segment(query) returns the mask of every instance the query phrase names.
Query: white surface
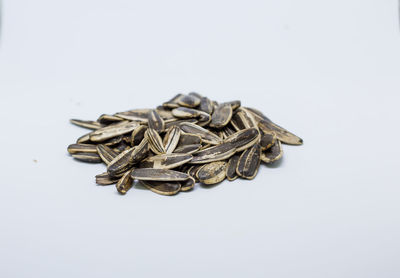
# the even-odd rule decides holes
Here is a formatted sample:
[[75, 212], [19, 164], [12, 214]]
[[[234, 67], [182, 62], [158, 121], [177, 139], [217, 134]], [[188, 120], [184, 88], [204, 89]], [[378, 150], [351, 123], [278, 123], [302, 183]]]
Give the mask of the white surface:
[[[399, 166], [399, 102], [400, 46], [397, 1], [384, 0], [300, 1], [293, 0], [273, 1], [43, 1], [4, 0], [3, 5], [3, 20], [0, 56], [1, 173], [0, 214], [0, 277], [350, 277], [400, 277]], [[275, 121], [304, 138], [305, 144], [300, 147], [284, 146], [284, 161], [276, 168], [263, 167], [254, 181], [226, 182], [210, 189], [197, 186], [195, 190], [172, 197], [163, 197], [145, 190], [133, 189], [125, 196], [118, 195], [114, 187], [95, 186], [94, 176], [104, 170], [104, 166], [79, 163], [67, 156], [66, 146], [86, 131], [68, 124], [68, 118], [94, 119], [103, 112], [111, 113], [132, 108], [153, 107], [177, 93], [194, 90], [220, 101], [241, 99], [243, 104], [259, 108]]]

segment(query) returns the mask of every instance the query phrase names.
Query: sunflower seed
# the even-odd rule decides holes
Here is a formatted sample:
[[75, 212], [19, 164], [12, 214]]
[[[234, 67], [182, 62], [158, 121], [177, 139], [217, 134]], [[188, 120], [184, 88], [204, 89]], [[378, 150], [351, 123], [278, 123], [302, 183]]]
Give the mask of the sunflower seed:
[[113, 150], [119, 154], [120, 153], [128, 149], [129, 148], [131, 147], [127, 144], [126, 143], [125, 141], [121, 141], [120, 143], [115, 146], [113, 146]]
[[190, 167], [189, 168], [186, 172], [188, 175], [195, 179], [195, 182], [199, 182], [198, 178], [197, 177], [197, 173], [200, 168], [204, 166], [202, 165], [194, 165]]
[[174, 126], [169, 129], [164, 137], [163, 142], [164, 147], [167, 154], [169, 154], [173, 153], [179, 142], [180, 138], [181, 130], [176, 126]]
[[188, 95], [196, 97], [200, 99], [203, 97], [203, 96], [196, 92], [190, 92]]
[[198, 135], [189, 133], [181, 132], [178, 144], [179, 147], [186, 145], [201, 144], [202, 140], [200, 136]]
[[110, 177], [108, 173], [106, 171], [105, 173], [99, 174], [95, 176], [96, 180], [96, 183], [100, 185], [107, 185], [114, 184], [118, 182], [119, 178], [114, 178]]
[[218, 128], [222, 128], [228, 124], [232, 117], [232, 106], [229, 104], [224, 104], [219, 106], [214, 110], [211, 121], [210, 126], [211, 127]]
[[96, 130], [103, 127], [99, 122], [93, 121], [88, 121], [76, 119], [71, 119], [70, 122], [75, 125], [86, 128]]
[[142, 125], [141, 125], [132, 131], [131, 138], [131, 145], [134, 146], [138, 144], [143, 140], [145, 132], [146, 132], [147, 128], [146, 126]]
[[95, 131], [90, 134], [90, 140], [94, 142], [100, 142], [111, 138], [117, 136], [128, 133], [132, 131], [139, 126], [138, 122], [131, 121], [133, 122], [127, 122], [129, 123], [122, 122], [111, 127], [109, 126], [99, 129]]
[[230, 143], [224, 143], [219, 145], [215, 146], [199, 151], [194, 154], [193, 155], [193, 159], [189, 162], [192, 164], [202, 164], [210, 162], [219, 161], [227, 159], [236, 153], [236, 148]]
[[237, 164], [236, 171], [237, 175], [247, 179], [253, 179], [256, 175], [258, 171], [261, 159], [260, 158], [261, 152], [261, 148], [259, 144], [256, 144], [242, 153]]
[[117, 191], [121, 194], [126, 194], [128, 190], [132, 187], [133, 183], [133, 180], [131, 176], [131, 171], [127, 171], [118, 181], [116, 185], [116, 187]]
[[241, 130], [235, 133], [224, 140], [225, 143], [231, 143], [233, 147], [235, 147], [237, 152], [244, 150], [252, 146], [258, 142], [260, 138], [260, 136], [259, 131], [255, 128], [249, 128], [247, 129]]
[[159, 133], [163, 131], [165, 127], [165, 125], [164, 121], [156, 111], [157, 110], [151, 110], [148, 116], [148, 127], [155, 130]]
[[213, 145], [217, 145], [223, 142], [222, 141], [217, 135], [216, 135], [208, 130], [201, 127], [195, 124], [191, 123], [181, 123], [179, 126], [184, 132], [199, 135], [205, 143], [208, 143]]
[[233, 116], [232, 119], [231, 123], [234, 128], [238, 131], [243, 129], [252, 128], [258, 128], [257, 123], [253, 116], [249, 111], [242, 107], [240, 107]]
[[116, 113], [115, 116], [128, 120], [132, 121], [136, 121], [142, 123], [146, 123], [148, 122], [148, 118], [151, 111], [151, 109], [134, 109], [136, 110], [131, 110], [123, 112]]
[[283, 152], [280, 141], [278, 140], [276, 140], [273, 146], [267, 150], [261, 153], [261, 160], [265, 163], [271, 163], [276, 161], [282, 158]]
[[202, 145], [200, 144], [192, 144], [190, 145], [184, 145], [177, 147], [174, 151], [174, 153], [182, 153], [191, 154], [196, 152], [200, 149]]
[[123, 140], [123, 136], [118, 136], [111, 138], [101, 143], [107, 146], [113, 146], [118, 144]]
[[260, 128], [260, 136], [261, 134], [260, 141], [260, 145], [262, 150], [264, 150], [268, 149], [275, 143], [276, 139], [276, 134], [272, 130], [266, 129], [264, 129], [261, 125]]
[[162, 154], [166, 153], [162, 140], [160, 136], [157, 132], [157, 131], [151, 128], [148, 128], [145, 133], [145, 138], [147, 138], [149, 142], [150, 149], [156, 154]]
[[229, 181], [232, 181], [238, 178], [239, 177], [236, 172], [237, 164], [238, 166], [239, 159], [241, 155], [240, 153], [237, 153], [231, 157], [228, 162], [226, 172], [226, 176]]
[[167, 122], [165, 122], [165, 129], [168, 129], [173, 126], [178, 126], [182, 123], [191, 123], [195, 124], [199, 121], [196, 119], [182, 119], [178, 120], [178, 119], [173, 121]]
[[201, 111], [195, 109], [184, 107], [179, 107], [172, 110], [172, 112], [173, 116], [177, 118], [181, 118], [185, 119], [190, 118], [195, 118], [199, 116]]
[[303, 140], [297, 136], [283, 128], [274, 123], [270, 121], [264, 120], [263, 120], [259, 122], [259, 124], [260, 128], [272, 130], [276, 134], [277, 138], [278, 139], [283, 143], [293, 145], [299, 145], [303, 144]]
[[99, 123], [107, 125], [113, 123], [122, 121], [125, 119], [112, 115], [102, 114], [97, 120]]
[[225, 179], [226, 175], [226, 169], [227, 165], [225, 161], [221, 161], [217, 162], [214, 162], [206, 164], [198, 170], [197, 175], [198, 178], [201, 183], [210, 185], [212, 184], [216, 184], [221, 182]]
[[211, 101], [211, 100], [206, 97], [202, 97], [201, 100], [200, 104], [199, 109], [200, 110], [207, 113], [207, 114], [211, 115], [213, 111], [213, 105]]
[[71, 156], [78, 160], [85, 162], [92, 163], [100, 163], [103, 161], [97, 153], [75, 153]]
[[90, 134], [92, 133], [87, 133], [89, 134], [86, 134], [82, 136], [77, 139], [76, 143], [80, 144], [87, 143], [91, 142], [90, 138]]
[[117, 156], [109, 163], [107, 167], [107, 171], [111, 177], [120, 177], [127, 171], [132, 168], [133, 164], [131, 158], [134, 151], [136, 147], [132, 147], [132, 148], [126, 150], [121, 153]]
[[153, 192], [161, 195], [165, 195], [169, 196], [177, 194], [181, 189], [181, 183], [176, 181], [167, 181], [169, 182], [161, 181], [149, 181], [141, 180], [140, 183], [147, 188]]
[[198, 120], [197, 124], [200, 126], [206, 126], [211, 122], [212, 118], [210, 115], [205, 112], [202, 112], [201, 110], [199, 117], [198, 115]]
[[179, 107], [178, 102], [178, 101], [182, 96], [183, 98], [183, 94], [178, 94], [173, 97], [173, 98], [168, 101], [163, 103], [163, 107], [174, 108], [175, 108]]
[[195, 179], [192, 177], [191, 177], [185, 181], [182, 181], [180, 182], [181, 186], [180, 191], [184, 192], [187, 191], [188, 191], [194, 188], [195, 184]]
[[70, 144], [67, 149], [70, 154], [79, 153], [97, 153], [96, 145], [86, 144]]
[[191, 108], [197, 107], [200, 103], [200, 98], [197, 97], [192, 95], [183, 95], [178, 100], [177, 99], [178, 105]]
[[180, 166], [188, 162], [192, 159], [192, 155], [188, 154], [160, 154], [162, 155], [157, 155], [150, 157], [147, 158], [141, 161], [140, 166], [142, 168], [166, 169], [172, 169]]
[[142, 168], [134, 168], [131, 174], [132, 178], [139, 180], [161, 181], [183, 181], [188, 179], [189, 177], [190, 176], [184, 173], [172, 170], [164, 169]]
[[114, 158], [118, 156], [118, 153], [113, 150], [107, 146], [106, 145], [99, 144], [96, 148], [98, 153], [102, 160], [106, 165], [110, 164], [110, 163]]
[[225, 105], [230, 105], [232, 108], [232, 110], [235, 110], [239, 108], [240, 106], [241, 108], [241, 101], [239, 100], [235, 100], [233, 101], [222, 103]]

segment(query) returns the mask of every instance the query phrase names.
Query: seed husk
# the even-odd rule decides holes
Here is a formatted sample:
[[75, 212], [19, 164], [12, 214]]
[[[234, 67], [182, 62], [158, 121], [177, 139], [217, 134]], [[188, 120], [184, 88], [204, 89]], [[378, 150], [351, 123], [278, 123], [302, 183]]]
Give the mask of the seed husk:
[[241, 108], [241, 101], [239, 100], [235, 100], [233, 101], [222, 103], [225, 105], [230, 105], [232, 108], [232, 110], [235, 110], [239, 108], [240, 106]]
[[145, 138], [147, 138], [149, 142], [150, 149], [156, 154], [162, 154], [166, 153], [162, 140], [160, 136], [157, 132], [157, 131], [151, 128], [148, 128], [145, 133]]
[[181, 183], [176, 181], [157, 181], [141, 180], [140, 183], [147, 188], [153, 192], [157, 193], [157, 194], [169, 196], [177, 194], [181, 189]]
[[204, 97], [203, 96], [196, 92], [190, 92], [188, 95], [196, 97], [200, 99]]
[[233, 109], [232, 111], [232, 106], [229, 104], [224, 104], [217, 107], [212, 114], [212, 118], [210, 123], [210, 127], [218, 128], [222, 128], [227, 125], [230, 121], [232, 117]]
[[151, 110], [149, 114], [148, 115], [148, 127], [155, 130], [159, 133], [163, 131], [165, 127], [165, 125], [164, 121], [157, 112], [156, 110]]
[[117, 122], [123, 121], [124, 119], [113, 115], [103, 114], [96, 120], [100, 123], [106, 125]]
[[240, 107], [235, 113], [232, 118], [231, 124], [237, 131], [250, 128], [258, 128], [257, 123], [253, 116], [249, 111], [242, 107]]
[[113, 146], [113, 150], [119, 154], [120, 153], [126, 150], [132, 146], [129, 146], [128, 143], [127, 145], [125, 141], [121, 141], [120, 143], [115, 146]]
[[184, 107], [179, 107], [172, 110], [172, 112], [173, 116], [177, 118], [187, 119], [190, 118], [195, 118], [199, 116], [201, 111], [195, 109]]
[[164, 169], [142, 168], [134, 168], [131, 174], [132, 178], [139, 180], [160, 181], [183, 181], [188, 179], [189, 175], [184, 173], [172, 170]]
[[92, 163], [100, 163], [103, 161], [97, 153], [75, 153], [71, 156], [78, 160], [85, 162]]
[[99, 144], [96, 148], [98, 153], [102, 160], [106, 165], [110, 164], [110, 163], [114, 158], [118, 156], [118, 153], [113, 150], [107, 146], [106, 145]]
[[96, 130], [103, 127], [104, 126], [100, 123], [96, 121], [90, 121], [75, 119], [71, 119], [70, 121], [71, 123], [80, 127], [88, 128], [89, 129]]
[[226, 162], [222, 161], [217, 161], [219, 162], [214, 162], [206, 164], [198, 170], [197, 175], [198, 178], [201, 183], [210, 185], [212, 184], [216, 184], [221, 182], [225, 179], [226, 175], [226, 166], [227, 166]]
[[133, 183], [133, 180], [131, 176], [131, 171], [127, 171], [118, 181], [116, 185], [116, 187], [117, 191], [121, 194], [126, 194], [128, 190], [132, 187]]
[[122, 141], [124, 137], [121, 135], [122, 136], [117, 136], [109, 139], [101, 143], [104, 145], [109, 146], [114, 146], [122, 142]]
[[222, 139], [210, 131], [204, 128], [192, 123], [181, 123], [179, 126], [184, 132], [199, 135], [202, 139], [203, 142], [208, 143], [213, 145], [217, 145], [221, 143], [222, 143]]
[[187, 191], [188, 191], [194, 188], [195, 184], [195, 179], [192, 177], [188, 177], [190, 178], [185, 181], [182, 181], [180, 182], [181, 186], [180, 191], [184, 192]]
[[219, 161], [227, 159], [234, 155], [236, 151], [236, 148], [230, 143], [224, 143], [219, 145], [208, 148], [197, 152], [193, 154], [193, 159], [189, 162], [192, 164], [202, 164], [210, 162]]
[[241, 153], [237, 153], [231, 157], [228, 162], [226, 170], [226, 176], [229, 181], [232, 181], [238, 178], [239, 177], [237, 173], [236, 174], [236, 169], [238, 164]]
[[178, 98], [177, 102], [179, 106], [187, 107], [189, 108], [193, 108], [197, 107], [200, 103], [200, 98], [197, 97], [193, 95], [184, 95], [179, 98]]
[[175, 108], [179, 107], [178, 102], [178, 100], [184, 95], [182, 94], [178, 94], [173, 97], [173, 98], [168, 101], [163, 103], [163, 107], [171, 108]]
[[200, 102], [199, 109], [200, 110], [207, 113], [207, 114], [211, 115], [213, 112], [213, 108], [214, 108], [212, 103], [211, 100], [206, 97], [202, 97]]
[[257, 144], [249, 148], [242, 153], [237, 164], [236, 171], [237, 175], [241, 176], [243, 178], [249, 179], [253, 179], [256, 175], [258, 171], [261, 160], [260, 158], [261, 154], [261, 148], [259, 144]]
[[198, 170], [202, 167], [204, 166], [201, 164], [198, 165], [194, 165], [189, 168], [186, 172], [187, 174], [193, 178], [194, 178], [195, 182], [199, 182], [197, 175]]
[[88, 144], [72, 144], [68, 146], [67, 150], [70, 154], [79, 153], [97, 153], [96, 145]]
[[132, 121], [136, 121], [143, 124], [148, 122], [148, 117], [151, 111], [151, 109], [133, 109], [135, 110], [131, 110], [123, 112], [116, 113], [115, 116], [119, 117], [123, 119]]
[[272, 130], [276, 134], [277, 138], [278, 139], [283, 143], [291, 145], [299, 145], [303, 144], [303, 140], [299, 137], [290, 132], [276, 124], [271, 121], [263, 120], [262, 119], [259, 123], [260, 128]]
[[276, 137], [276, 133], [271, 130], [263, 130], [260, 126], [260, 144], [262, 150], [266, 150], [270, 148], [275, 142], [277, 138]]
[[108, 173], [107, 172], [103, 172], [105, 173], [99, 174], [95, 176], [96, 182], [99, 185], [107, 185], [114, 184], [118, 182], [119, 178], [114, 178], [110, 177]]
[[176, 148], [178, 144], [180, 139], [181, 131], [177, 126], [174, 126], [169, 129], [164, 137], [163, 142], [164, 147], [167, 154], [169, 154], [173, 153]]
[[147, 129], [147, 127], [143, 125], [141, 125], [137, 127], [137, 128], [132, 131], [131, 138], [131, 146], [134, 146], [138, 144], [143, 140], [145, 133]]
[[192, 159], [192, 155], [188, 154], [160, 154], [162, 155], [157, 155], [149, 157], [141, 161], [140, 166], [142, 168], [167, 169], [171, 169], [176, 168], [187, 163], [188, 162]]
[[255, 128], [249, 128], [247, 129], [241, 130], [235, 133], [224, 140], [225, 143], [231, 143], [233, 147], [235, 147], [237, 152], [242, 151], [252, 146], [258, 142], [260, 138], [260, 134], [258, 130]]
[[109, 163], [107, 167], [107, 171], [111, 177], [121, 177], [124, 173], [132, 168], [133, 164], [131, 158], [134, 151], [136, 147], [132, 147], [132, 148], [126, 150], [121, 153], [117, 156]]
[[110, 127], [110, 126], [105, 127], [97, 130], [91, 133], [90, 136], [90, 140], [94, 142], [100, 142], [117, 136], [131, 132], [140, 125], [139, 124], [138, 122], [131, 121], [133, 122], [122, 122], [114, 125]]
[[196, 152], [200, 149], [202, 145], [200, 144], [192, 144], [190, 145], [184, 145], [177, 147], [174, 151], [174, 153], [182, 153], [191, 154]]
[[87, 143], [91, 142], [90, 138], [90, 134], [92, 133], [87, 133], [89, 134], [86, 134], [82, 136], [77, 139], [76, 143], [81, 144]]
[[201, 136], [199, 135], [189, 133], [181, 132], [178, 144], [179, 147], [186, 145], [201, 144], [202, 142]]
[[283, 154], [283, 152], [281, 144], [279, 140], [276, 140], [273, 146], [267, 150], [262, 152], [261, 155], [261, 159], [263, 162], [268, 164], [276, 161], [282, 158]]

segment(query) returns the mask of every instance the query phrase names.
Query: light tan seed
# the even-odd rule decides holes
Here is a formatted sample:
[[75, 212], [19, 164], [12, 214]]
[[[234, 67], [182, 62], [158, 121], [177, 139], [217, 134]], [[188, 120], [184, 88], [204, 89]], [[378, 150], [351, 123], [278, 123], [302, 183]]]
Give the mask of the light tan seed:
[[143, 168], [134, 168], [131, 174], [132, 178], [139, 180], [161, 181], [183, 181], [188, 179], [189, 177], [190, 176], [184, 173], [172, 170], [163, 169]]
[[268, 164], [273, 162], [277, 161], [282, 158], [283, 154], [283, 150], [281, 144], [279, 140], [276, 140], [273, 146], [267, 150], [262, 152], [261, 155], [261, 159], [263, 162]]
[[120, 153], [130, 148], [132, 146], [129, 146], [129, 145], [124, 142], [126, 141], [121, 141], [120, 143], [115, 146], [114, 145], [112, 149], [119, 154]]
[[159, 133], [163, 131], [165, 127], [165, 125], [164, 121], [156, 111], [157, 110], [151, 110], [148, 116], [148, 127], [155, 130]]
[[188, 95], [196, 97], [200, 99], [204, 97], [203, 96], [196, 92], [190, 92]]
[[205, 126], [206, 126], [211, 122], [212, 118], [210, 115], [205, 112], [202, 112], [202, 110], [199, 116], [198, 115], [198, 120], [197, 124], [202, 127]]
[[96, 145], [88, 144], [72, 144], [68, 146], [67, 151], [71, 154], [84, 152], [87, 153], [97, 153]]
[[182, 95], [177, 101], [179, 106], [190, 107], [188, 108], [193, 108], [197, 107], [200, 103], [200, 99], [198, 97], [191, 95]]
[[121, 143], [124, 137], [121, 135], [122, 136], [117, 136], [109, 139], [101, 143], [104, 145], [109, 146], [113, 146], [118, 144]]
[[88, 128], [89, 129], [96, 130], [103, 127], [103, 125], [96, 121], [88, 121], [76, 119], [71, 119], [70, 121], [71, 123], [80, 127]]
[[198, 170], [197, 175], [198, 178], [201, 183], [210, 185], [212, 184], [216, 184], [221, 182], [225, 179], [226, 175], [226, 168], [227, 164], [223, 161], [218, 161], [220, 162], [214, 162], [206, 164]]
[[127, 171], [118, 181], [116, 185], [116, 187], [117, 191], [121, 194], [126, 194], [128, 190], [132, 187], [133, 183], [133, 180], [131, 176], [131, 171]]
[[164, 135], [163, 143], [166, 153], [169, 154], [173, 153], [177, 146], [179, 142], [180, 138], [181, 130], [176, 126], [174, 126], [169, 129], [168, 130], [165, 136]]
[[259, 123], [259, 127], [265, 130], [269, 129], [270, 130], [274, 132], [279, 140], [283, 143], [293, 145], [299, 145], [303, 144], [303, 140], [299, 137], [290, 132], [276, 124], [270, 121], [265, 120], [261, 120]]
[[114, 184], [118, 182], [119, 178], [114, 178], [110, 177], [108, 173], [107, 172], [103, 172], [105, 173], [99, 174], [95, 176], [96, 182], [99, 185], [107, 185]]
[[140, 125], [139, 124], [138, 122], [132, 122], [124, 123], [126, 122], [122, 122], [112, 126], [108, 126], [97, 130], [91, 133], [90, 136], [90, 140], [94, 142], [100, 142], [111, 138], [131, 132]]
[[103, 161], [97, 153], [76, 153], [71, 155], [76, 159], [84, 162], [93, 163], [100, 163]]
[[241, 153], [237, 153], [231, 157], [228, 162], [226, 172], [226, 176], [229, 181], [232, 181], [238, 178], [239, 177], [236, 172], [236, 170], [239, 160]]
[[205, 143], [208, 143], [213, 145], [217, 145], [221, 143], [222, 143], [222, 139], [210, 131], [192, 123], [181, 123], [179, 126], [184, 132], [199, 135]]
[[141, 161], [140, 166], [142, 168], [167, 169], [171, 169], [176, 168], [188, 162], [192, 159], [192, 155], [188, 154], [160, 154], [162, 155], [157, 155], [149, 157]]
[[236, 151], [236, 150], [235, 146], [234, 148], [231, 143], [224, 143], [219, 145], [208, 148], [197, 152], [193, 154], [193, 159], [189, 162], [192, 164], [202, 164], [210, 162], [219, 161], [227, 159], [233, 155], [234, 155]]
[[229, 104], [222, 104], [224, 105], [217, 106], [212, 115], [212, 117], [211, 121], [209, 125], [211, 127], [218, 128], [222, 128], [227, 125], [230, 121], [231, 120], [233, 111], [232, 110], [232, 106]]
[[118, 153], [113, 150], [107, 146], [105, 145], [100, 144], [96, 146], [97, 151], [102, 160], [106, 165], [110, 164], [110, 163], [114, 158], [118, 156]]
[[255, 128], [249, 128], [247, 129], [241, 130], [235, 133], [224, 140], [225, 143], [231, 143], [233, 147], [235, 147], [237, 152], [244, 150], [252, 146], [258, 142], [260, 138], [260, 134], [258, 130]]
[[160, 136], [157, 132], [157, 131], [151, 128], [148, 128], [145, 133], [145, 138], [147, 138], [149, 142], [150, 149], [156, 154], [162, 154], [166, 153], [162, 140]]
[[181, 187], [181, 183], [176, 181], [167, 181], [169, 182], [161, 181], [149, 181], [141, 180], [140, 183], [147, 188], [153, 192], [158, 194], [163, 195], [169, 196], [177, 194], [180, 191]]
[[192, 177], [191, 176], [188, 180], [184, 181], [182, 181], [180, 182], [181, 186], [180, 191], [185, 192], [190, 190], [194, 188], [195, 184], [195, 179]]
[[132, 146], [136, 146], [138, 144], [143, 140], [145, 132], [146, 132], [147, 128], [146, 126], [142, 125], [140, 125], [132, 131], [131, 138], [131, 144]]
[[261, 160], [260, 158], [261, 154], [261, 148], [259, 144], [257, 144], [244, 151], [240, 157], [236, 168], [236, 173], [243, 178], [249, 179], [253, 179], [256, 175], [258, 171]]

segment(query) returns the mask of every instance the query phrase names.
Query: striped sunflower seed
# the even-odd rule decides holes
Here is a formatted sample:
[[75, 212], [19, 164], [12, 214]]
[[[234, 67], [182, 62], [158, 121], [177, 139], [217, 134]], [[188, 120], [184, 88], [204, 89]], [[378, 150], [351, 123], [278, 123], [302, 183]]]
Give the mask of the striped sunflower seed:
[[258, 142], [260, 138], [260, 134], [258, 130], [255, 128], [250, 128], [242, 130], [241, 130], [235, 133], [224, 140], [225, 143], [231, 143], [232, 146], [236, 148], [236, 151], [242, 151], [252, 146]]
[[76, 119], [71, 119], [70, 121], [71, 123], [80, 127], [88, 128], [89, 129], [96, 130], [103, 127], [104, 126], [100, 123], [96, 121], [88, 121]]
[[106, 172], [102, 173], [95, 176], [96, 182], [96, 184], [101, 185], [107, 185], [114, 184], [118, 182], [119, 178], [114, 178], [110, 177], [108, 173]]
[[277, 161], [282, 158], [283, 154], [283, 152], [280, 141], [278, 140], [276, 140], [273, 146], [267, 150], [262, 152], [261, 155], [261, 159], [263, 162], [268, 164], [273, 162]]
[[156, 154], [162, 154], [166, 153], [162, 140], [160, 136], [157, 132], [157, 131], [151, 128], [148, 128], [145, 133], [145, 138], [147, 138], [149, 142], [150, 149]]
[[223, 181], [225, 179], [226, 175], [226, 169], [227, 165], [225, 161], [220, 161], [218, 162], [214, 162], [206, 164], [198, 170], [197, 175], [198, 178], [201, 183], [210, 185], [219, 183]]
[[164, 147], [167, 154], [169, 154], [173, 153], [176, 148], [178, 144], [180, 139], [181, 131], [177, 126], [174, 126], [169, 129], [164, 137], [163, 142]]
[[126, 194], [128, 190], [132, 187], [133, 183], [133, 180], [131, 176], [131, 171], [127, 171], [127, 172], [123, 174], [123, 175], [118, 181], [116, 184], [116, 188], [119, 193], [122, 194]]
[[177, 147], [174, 151], [174, 153], [182, 153], [191, 154], [197, 152], [203, 146], [200, 144], [193, 144], [189, 145], [184, 145]]
[[147, 188], [153, 192], [158, 194], [163, 195], [169, 196], [177, 194], [181, 189], [181, 183], [176, 181], [169, 181], [167, 182], [163, 181], [159, 181], [141, 180], [140, 182], [143, 186]]
[[258, 171], [260, 165], [261, 159], [260, 160], [261, 152], [261, 148], [259, 144], [257, 144], [244, 151], [240, 157], [236, 168], [236, 173], [243, 178], [249, 179], [253, 179], [256, 175]]
[[99, 144], [96, 148], [98, 153], [102, 160], [106, 165], [110, 164], [110, 163], [114, 158], [118, 156], [118, 153], [109, 147], [105, 145]]
[[96, 120], [100, 123], [106, 125], [118, 122], [125, 120], [124, 119], [113, 115], [103, 114]]
[[95, 131], [90, 134], [90, 140], [94, 142], [100, 142], [114, 137], [117, 136], [131, 132], [140, 125], [139, 124], [138, 122], [131, 121], [133, 122], [122, 122], [114, 125], [101, 128]]
[[229, 181], [232, 181], [238, 178], [239, 177], [237, 173], [236, 174], [236, 170], [241, 154], [239, 153], [237, 153], [231, 157], [228, 162], [226, 170], [226, 176]]
[[211, 100], [206, 97], [202, 97], [200, 102], [199, 109], [200, 110], [207, 113], [207, 114], [211, 115], [213, 112], [213, 108], [214, 108], [212, 103]]
[[210, 162], [219, 161], [227, 159], [234, 155], [236, 151], [236, 148], [230, 143], [224, 143], [219, 145], [208, 148], [197, 152], [193, 154], [193, 159], [189, 162], [192, 164], [202, 164]]
[[189, 175], [184, 173], [172, 170], [164, 169], [142, 168], [134, 168], [131, 174], [132, 178], [139, 180], [156, 181], [183, 181], [188, 179]]
[[173, 98], [168, 101], [163, 103], [163, 107], [170, 108], [175, 108], [179, 107], [178, 101], [182, 96], [183, 98], [183, 94], [178, 94], [173, 97]]
[[274, 132], [279, 140], [283, 143], [291, 145], [299, 145], [303, 144], [303, 140], [299, 137], [290, 132], [274, 123], [270, 121], [264, 120], [263, 120], [259, 122], [260, 129], [261, 128], [265, 130], [269, 129]]
[[210, 122], [210, 127], [219, 128], [217, 129], [222, 128], [227, 125], [230, 121], [232, 117], [233, 109], [232, 111], [232, 106], [229, 104], [222, 104], [224, 105], [217, 106], [212, 115], [211, 124]]
[[76, 153], [72, 154], [72, 158], [73, 157], [78, 160], [85, 162], [92, 163], [101, 163], [102, 161], [101, 157], [96, 153], [87, 153], [81, 152], [83, 153]]
[[193, 108], [197, 107], [200, 103], [200, 98], [197, 97], [193, 95], [184, 95], [179, 98], [178, 98], [177, 102], [179, 106], [187, 107], [189, 108]]
[[141, 161], [140, 166], [142, 168], [167, 169], [171, 169], [176, 168], [187, 163], [188, 162], [193, 158], [192, 155], [188, 154], [160, 154], [162, 155], [157, 155], [149, 157]]
[[70, 154], [79, 153], [97, 153], [96, 145], [88, 144], [72, 144], [68, 146], [67, 150]]
[[165, 127], [165, 125], [164, 121], [156, 111], [157, 110], [151, 110], [149, 114], [148, 115], [148, 127], [155, 130], [159, 133], [163, 131]]
[[143, 125], [140, 125], [132, 131], [131, 138], [131, 146], [134, 146], [138, 144], [143, 140], [145, 133], [147, 129], [147, 127]]
[[217, 145], [221, 143], [222, 143], [222, 139], [210, 131], [204, 128], [192, 123], [181, 123], [179, 126], [184, 132], [199, 135], [205, 143], [208, 143], [213, 145]]
[[195, 179], [192, 177], [188, 177], [190, 178], [185, 181], [182, 181], [180, 182], [181, 186], [180, 191], [184, 192], [187, 191], [188, 191], [194, 188], [195, 184]]

